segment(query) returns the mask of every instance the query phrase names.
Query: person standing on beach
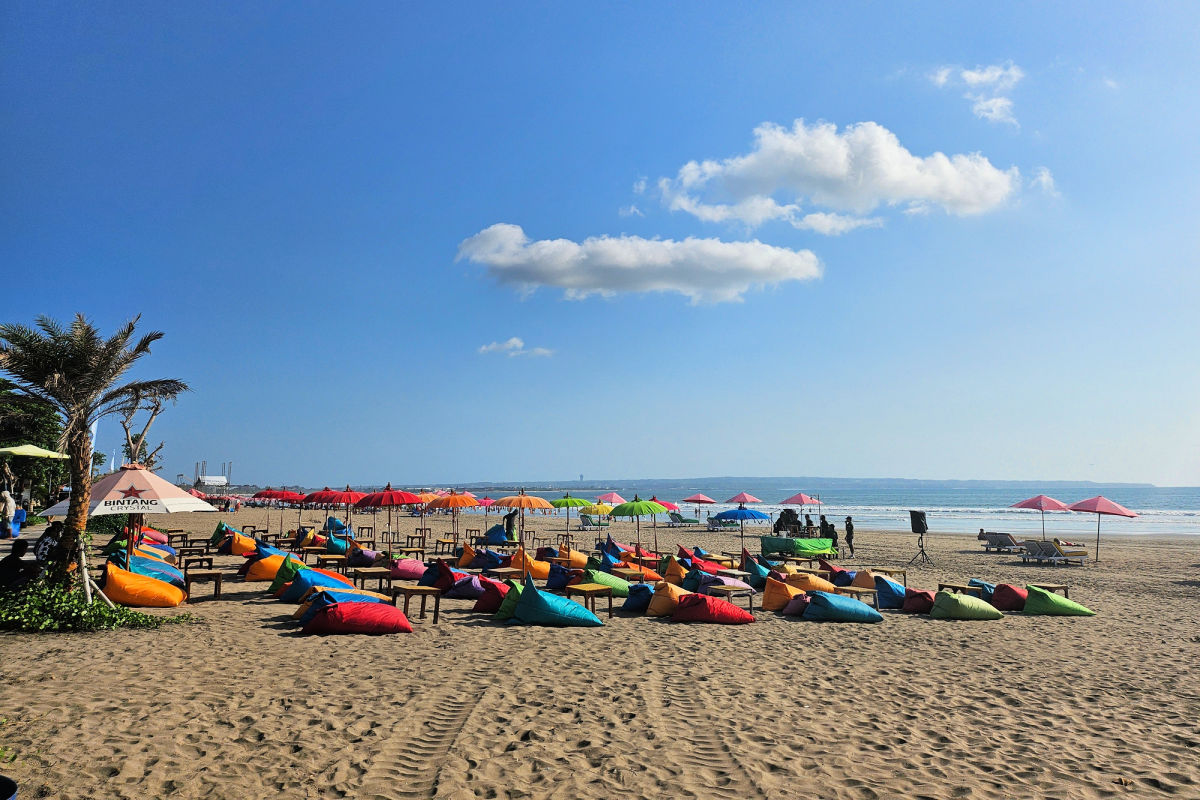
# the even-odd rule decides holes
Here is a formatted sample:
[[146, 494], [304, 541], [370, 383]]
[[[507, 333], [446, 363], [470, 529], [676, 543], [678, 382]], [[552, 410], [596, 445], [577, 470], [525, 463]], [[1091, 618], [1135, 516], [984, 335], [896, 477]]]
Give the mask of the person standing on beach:
[[515, 525], [518, 514], [518, 510], [514, 509], [504, 516], [503, 520], [506, 537], [511, 541], [515, 538], [514, 533]]
[[852, 517], [848, 516], [845, 519], [845, 538], [847, 546], [849, 550], [850, 558], [854, 557], [854, 528], [852, 520]]
[[5, 490], [0, 493], [0, 503], [2, 503], [2, 507], [0, 507], [0, 538], [10, 538], [12, 535], [12, 524], [16, 511], [16, 503], [14, 499], [8, 491]]
[[831, 539], [831, 546], [835, 554], [839, 552], [839, 544], [838, 533], [835, 526], [831, 523], [828, 523], [829, 538]]

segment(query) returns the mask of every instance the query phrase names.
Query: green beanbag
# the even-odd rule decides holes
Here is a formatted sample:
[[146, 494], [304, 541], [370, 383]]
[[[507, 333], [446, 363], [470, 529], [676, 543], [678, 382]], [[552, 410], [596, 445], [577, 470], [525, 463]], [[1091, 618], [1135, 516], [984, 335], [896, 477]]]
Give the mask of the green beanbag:
[[930, 617], [936, 619], [971, 620], [987, 620], [1002, 619], [1004, 614], [980, 598], [972, 595], [941, 591], [936, 594], [933, 607], [930, 612]]
[[594, 570], [585, 570], [582, 576], [580, 583], [593, 583], [600, 584], [612, 587], [614, 597], [624, 598], [628, 597], [630, 584], [623, 579], [605, 572]]
[[1058, 594], [1033, 586], [1027, 586], [1028, 595], [1025, 602], [1023, 612], [1028, 615], [1085, 616], [1094, 616], [1095, 612], [1080, 604]]
[[512, 619], [515, 609], [524, 588], [522, 584], [509, 580], [505, 581], [509, 587], [509, 591], [505, 595], [496, 613], [494, 614], [493, 619], [499, 621]]

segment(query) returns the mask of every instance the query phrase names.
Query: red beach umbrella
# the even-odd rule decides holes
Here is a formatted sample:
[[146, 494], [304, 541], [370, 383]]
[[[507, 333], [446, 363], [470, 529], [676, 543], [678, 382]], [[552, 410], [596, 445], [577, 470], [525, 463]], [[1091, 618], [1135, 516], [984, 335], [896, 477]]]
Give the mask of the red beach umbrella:
[[699, 508], [699, 504], [715, 504], [716, 501], [706, 495], [701, 493], [697, 493], [687, 498], [685, 498], [680, 502], [685, 503], [691, 503], [696, 504], [696, 509], [697, 519], [700, 515]]
[[741, 492], [725, 502], [730, 504], [735, 503], [739, 504], [752, 503], [761, 503], [762, 501], [756, 497], [745, 492]]
[[1109, 515], [1136, 518], [1137, 514], [1102, 496], [1092, 498], [1072, 504], [1069, 509], [1073, 511], [1097, 513], [1097, 532], [1095, 561], [1099, 563], [1100, 515]]
[[390, 532], [392, 525], [392, 508], [397, 506], [418, 505], [422, 502], [418, 496], [406, 491], [393, 489], [389, 481], [383, 491], [367, 494], [355, 503], [356, 508], [388, 508], [388, 524]]
[[1066, 504], [1045, 495], [1040, 494], [1036, 496], [1012, 505], [1010, 508], [1035, 509], [1041, 511], [1042, 527], [1042, 539], [1045, 540], [1045, 531], [1044, 514], [1046, 510], [1055, 511], [1067, 511], [1072, 510]]

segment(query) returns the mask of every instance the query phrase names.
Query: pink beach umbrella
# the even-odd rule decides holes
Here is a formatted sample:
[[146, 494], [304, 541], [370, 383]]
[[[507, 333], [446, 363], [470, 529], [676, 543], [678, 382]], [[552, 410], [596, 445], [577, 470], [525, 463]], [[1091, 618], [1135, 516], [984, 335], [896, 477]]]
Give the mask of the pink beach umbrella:
[[679, 511], [680, 509], [678, 505], [669, 501], [662, 500], [655, 497], [650, 498], [653, 502], [657, 502], [669, 511]]
[[1053, 498], [1041, 494], [1036, 496], [1012, 505], [1010, 508], [1033, 509], [1041, 511], [1042, 525], [1042, 539], [1045, 540], [1045, 532], [1044, 513], [1046, 510], [1055, 511], [1068, 511], [1072, 509], [1067, 505]]
[[620, 494], [614, 491], [599, 496], [597, 500], [598, 503], [606, 503], [615, 506], [627, 502]]
[[687, 498], [684, 498], [680, 503], [691, 503], [696, 505], [697, 520], [700, 515], [699, 505], [704, 504], [706, 505], [715, 503], [716, 501], [706, 495], [701, 493], [697, 493]]
[[727, 500], [726, 503], [732, 504], [733, 503], [741, 504], [750, 503], [761, 503], [761, 500], [743, 491], [742, 492]]
[[1100, 515], [1109, 515], [1136, 518], [1137, 514], [1102, 496], [1092, 498], [1075, 503], [1069, 506], [1069, 510], [1097, 514], [1097, 532], [1095, 561], [1099, 563], [1100, 519]]

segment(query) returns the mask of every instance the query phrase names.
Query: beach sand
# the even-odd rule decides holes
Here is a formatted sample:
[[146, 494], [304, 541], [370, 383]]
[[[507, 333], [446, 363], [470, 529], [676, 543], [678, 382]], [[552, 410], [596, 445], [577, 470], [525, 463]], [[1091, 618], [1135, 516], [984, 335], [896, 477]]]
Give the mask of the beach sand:
[[[985, 555], [973, 535], [933, 534], [926, 548], [937, 566], [909, 567], [908, 585], [934, 589], [939, 581], [1063, 582], [1073, 598], [1097, 611], [1096, 618], [1009, 617], [991, 622], [946, 622], [888, 612], [879, 625], [814, 624], [759, 611], [748, 626], [687, 625], [619, 615], [597, 630], [501, 626], [469, 613], [471, 600], [445, 600], [440, 625], [420, 622], [411, 636], [302, 637], [288, 617], [295, 608], [264, 597], [265, 584], [225, 581], [226, 600], [210, 601], [211, 586], [200, 586], [197, 604], [157, 613], [191, 612], [197, 622], [158, 630], [43, 636], [0, 634], [0, 771], [19, 781], [22, 798], [566, 798], [586, 797], [706, 798], [1067, 798], [1200, 797], [1200, 577], [1200, 542], [1187, 538], [1103, 537], [1102, 563], [1068, 567], [1023, 566], [1013, 555]], [[903, 566], [916, 551], [913, 535], [858, 531], [856, 565]], [[682, 542], [720, 551], [737, 549], [737, 535], [658, 528], [660, 547]], [[263, 510], [233, 514], [179, 515], [160, 525], [209, 533], [218, 519], [262, 525]], [[562, 518], [532, 517], [530, 526], [546, 532], [563, 526]], [[633, 524], [620, 522], [612, 530], [621, 541], [633, 539]], [[218, 556], [218, 566], [233, 575], [239, 558]], [[417, 521], [403, 516], [396, 529], [407, 532]], [[482, 527], [480, 517], [468, 515], [463, 527]], [[431, 527], [447, 529], [450, 519], [436, 516]]]

